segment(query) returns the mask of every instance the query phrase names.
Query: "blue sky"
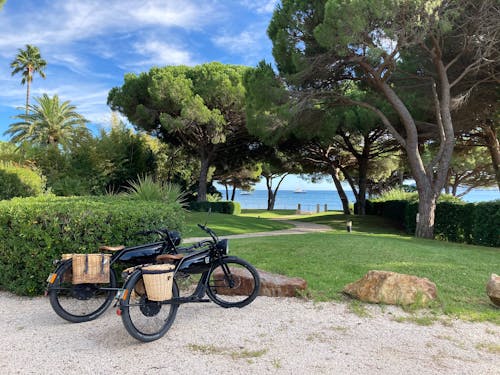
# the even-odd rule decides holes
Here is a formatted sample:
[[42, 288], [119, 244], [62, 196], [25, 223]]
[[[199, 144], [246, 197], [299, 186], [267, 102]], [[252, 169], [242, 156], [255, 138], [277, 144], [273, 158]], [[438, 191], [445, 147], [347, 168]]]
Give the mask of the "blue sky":
[[[109, 126], [110, 111], [106, 104], [107, 95], [111, 87], [122, 85], [124, 74], [128, 72], [140, 73], [156, 66], [185, 64], [190, 66], [213, 61], [254, 66], [262, 59], [272, 61], [271, 44], [265, 32], [275, 6], [276, 0], [229, 0], [223, 1], [197, 0], [150, 0], [146, 1], [128, 0], [7, 0], [0, 17], [0, 134], [14, 121], [11, 117], [18, 113], [17, 108], [24, 105], [26, 88], [20, 84], [21, 75], [11, 76], [10, 62], [14, 59], [19, 49], [28, 44], [36, 45], [47, 62], [46, 79], [35, 76], [32, 88], [32, 98], [44, 93], [57, 94], [63, 100], [70, 100], [91, 122], [93, 126]], [[2, 134], [1, 140], [7, 140]]]
[[[47, 61], [46, 80], [36, 75], [33, 81], [31, 99], [46, 93], [50, 95], [58, 94], [61, 100], [69, 100], [90, 122], [91, 129], [107, 128], [110, 122], [111, 113], [106, 101], [110, 88], [122, 85], [124, 74], [129, 72], [138, 73], [147, 71], [153, 66], [185, 64], [191, 66], [213, 61], [254, 66], [262, 59], [272, 62], [272, 44], [265, 33], [277, 1], [273, 0], [108, 0], [7, 0], [0, 17], [0, 140], [9, 140], [3, 134], [10, 124], [16, 121], [12, 117], [19, 113], [25, 102], [26, 87], [20, 84], [21, 75], [11, 76], [10, 64], [20, 49], [29, 44], [39, 47], [43, 58]], [[299, 186], [318, 189], [331, 188], [331, 183], [310, 186], [295, 176], [288, 176], [284, 182], [283, 189], [295, 189]]]

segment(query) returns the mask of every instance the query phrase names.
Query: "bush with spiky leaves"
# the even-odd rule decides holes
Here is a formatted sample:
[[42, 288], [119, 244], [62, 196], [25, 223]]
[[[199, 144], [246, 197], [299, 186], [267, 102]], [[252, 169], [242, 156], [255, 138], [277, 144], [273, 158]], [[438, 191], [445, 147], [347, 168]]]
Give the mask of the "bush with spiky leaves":
[[186, 193], [182, 191], [181, 187], [179, 185], [171, 183], [165, 183], [156, 180], [152, 177], [148, 175], [138, 177], [136, 181], [129, 181], [129, 185], [127, 194], [132, 198], [145, 201], [161, 201], [169, 203], [177, 203], [179, 206], [184, 207], [186, 199]]

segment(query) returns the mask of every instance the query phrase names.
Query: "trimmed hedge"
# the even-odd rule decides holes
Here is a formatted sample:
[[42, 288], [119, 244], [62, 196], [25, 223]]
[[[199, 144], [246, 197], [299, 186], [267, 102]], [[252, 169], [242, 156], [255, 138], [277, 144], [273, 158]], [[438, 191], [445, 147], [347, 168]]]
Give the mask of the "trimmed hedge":
[[182, 231], [184, 220], [184, 212], [178, 204], [167, 205], [163, 203], [138, 201], [120, 197], [102, 197], [98, 198], [82, 197], [63, 198], [59, 197], [39, 197], [37, 198], [16, 198], [10, 201], [0, 201], [0, 287], [18, 294], [33, 295], [42, 293], [45, 287], [45, 279], [54, 268], [52, 261], [60, 258], [62, 253], [75, 253], [98, 252], [98, 245], [133, 245], [143, 243], [151, 239], [134, 233], [143, 230], [166, 227]]
[[[436, 209], [435, 226], [435, 237], [441, 239], [453, 242], [458, 242], [485, 246], [500, 247], [500, 200], [495, 201], [478, 203], [464, 203], [438, 202]], [[415, 233], [416, 223], [416, 215], [418, 211], [418, 204], [413, 202], [401, 201], [395, 201], [375, 202], [367, 201], [366, 212], [368, 214], [383, 216], [396, 222], [401, 224], [404, 229], [410, 234]]]
[[194, 201], [189, 203], [189, 209], [192, 211], [207, 212], [211, 207], [211, 211], [226, 214], [237, 215], [241, 213], [241, 207], [239, 202], [228, 201], [212, 202], [205, 201], [199, 202]]
[[[476, 204], [475, 206], [473, 219], [471, 223], [473, 243], [478, 245], [500, 247], [500, 200], [492, 202], [485, 202]], [[465, 217], [466, 212], [462, 213]]]
[[45, 179], [38, 173], [28, 167], [18, 165], [10, 163], [0, 163], [0, 200], [6, 199], [10, 199], [14, 197], [23, 197], [36, 196], [42, 194], [45, 190]]

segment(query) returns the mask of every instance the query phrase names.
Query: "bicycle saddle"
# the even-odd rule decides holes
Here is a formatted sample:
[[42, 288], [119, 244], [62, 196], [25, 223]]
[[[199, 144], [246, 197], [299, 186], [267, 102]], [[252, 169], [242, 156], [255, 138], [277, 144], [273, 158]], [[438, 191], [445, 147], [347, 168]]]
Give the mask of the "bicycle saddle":
[[122, 245], [119, 246], [100, 246], [99, 249], [101, 251], [108, 251], [112, 252], [124, 250], [123, 249], [126, 247]]

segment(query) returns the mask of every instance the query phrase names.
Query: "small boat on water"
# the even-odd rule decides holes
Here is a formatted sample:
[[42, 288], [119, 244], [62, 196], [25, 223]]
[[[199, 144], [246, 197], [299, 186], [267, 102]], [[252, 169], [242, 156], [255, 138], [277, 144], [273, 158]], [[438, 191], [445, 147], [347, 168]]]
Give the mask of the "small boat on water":
[[295, 189], [294, 193], [306, 193], [306, 191], [301, 188], [296, 188], [298, 189]]
[[240, 195], [251, 195], [251, 192], [246, 191], [242, 191], [241, 190]]

